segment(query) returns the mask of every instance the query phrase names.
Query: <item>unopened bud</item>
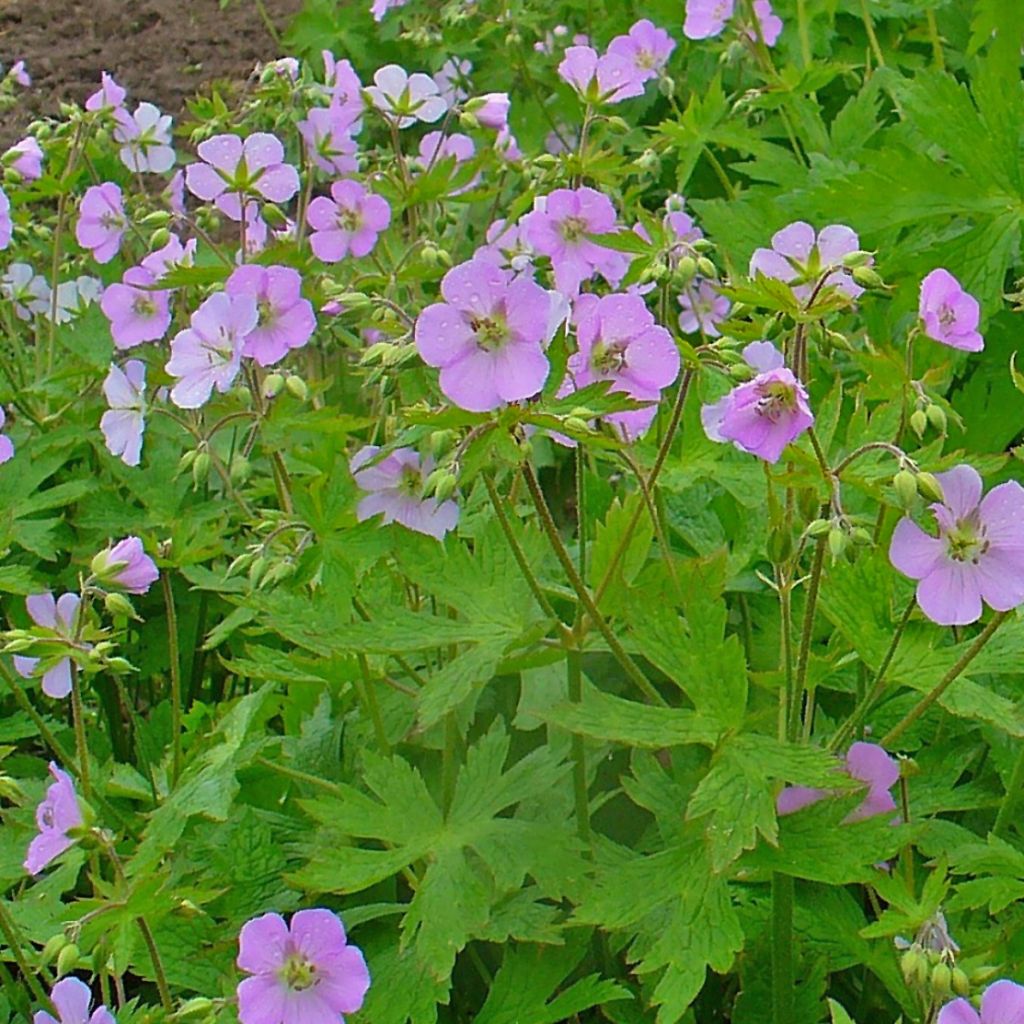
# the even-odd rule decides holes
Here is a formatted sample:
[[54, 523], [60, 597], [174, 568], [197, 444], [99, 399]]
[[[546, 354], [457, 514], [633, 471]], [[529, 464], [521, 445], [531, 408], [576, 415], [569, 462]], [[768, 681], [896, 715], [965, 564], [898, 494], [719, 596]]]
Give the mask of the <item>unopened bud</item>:
[[104, 601], [104, 605], [107, 612], [112, 616], [133, 619], [137, 619], [138, 617], [130, 600], [123, 594], [116, 592], [111, 592], [106, 594]]
[[467, 110], [463, 110], [459, 116], [459, 122], [462, 127], [472, 130], [480, 128], [480, 123], [475, 114]]
[[673, 276], [673, 283], [681, 288], [686, 287], [696, 275], [697, 271], [697, 260], [693, 257], [688, 255], [680, 258], [676, 266]]
[[840, 262], [843, 266], [852, 270], [861, 267], [868, 266], [872, 259], [873, 255], [870, 251], [856, 250], [844, 255]]
[[12, 654], [27, 650], [35, 645], [35, 640], [30, 637], [24, 637], [11, 640], [6, 643], [3, 648], [3, 652]]
[[292, 396], [303, 402], [308, 399], [308, 388], [304, 380], [299, 376], [292, 374], [287, 377], [285, 381], [285, 387]]
[[905, 509], [911, 508], [918, 494], [917, 479], [913, 473], [906, 469], [900, 469], [893, 478], [893, 486], [900, 504]]
[[171, 237], [170, 231], [165, 226], [157, 229], [150, 235], [149, 242], [150, 249], [156, 250], [160, 249], [167, 245]]
[[828, 546], [833, 559], [838, 559], [844, 554], [847, 548], [849, 540], [847, 533], [839, 527], [831, 527], [828, 533]]
[[176, 473], [179, 475], [189, 470], [192, 466], [199, 453], [196, 449], [183, 453], [179, 461]]
[[928, 426], [928, 417], [924, 410], [920, 409], [916, 409], [910, 414], [909, 422], [912, 429], [918, 438], [922, 438]]
[[209, 476], [212, 461], [209, 453], [205, 451], [199, 451], [192, 464], [192, 471], [193, 483], [197, 487], [205, 483]]
[[926, 472], [919, 472], [917, 475], [917, 483], [918, 489], [922, 496], [933, 501], [944, 502], [945, 498], [941, 485], [937, 479], [933, 474]]
[[372, 305], [372, 300], [370, 296], [360, 292], [342, 292], [335, 297], [347, 310], [357, 311], [361, 309], [365, 309]]
[[886, 286], [882, 277], [875, 271], [871, 268], [866, 266], [857, 266], [852, 271], [852, 276], [855, 283], [866, 289], [884, 289]]
[[211, 1013], [215, 1006], [214, 1002], [210, 998], [204, 997], [195, 997], [182, 1004], [174, 1015], [174, 1019], [179, 1020], [191, 1020], [200, 1018], [206, 1016]]
[[936, 997], [944, 998], [950, 994], [952, 990], [952, 971], [948, 964], [940, 962], [932, 969], [931, 976], [931, 990]]
[[450, 430], [439, 430], [433, 432], [428, 439], [429, 450], [435, 459], [439, 458], [450, 450], [455, 439], [455, 433]]
[[564, 419], [563, 423], [567, 429], [579, 433], [586, 434], [591, 432], [591, 428], [587, 421], [581, 417], [570, 415]]
[[39, 962], [47, 966], [60, 952], [68, 942], [66, 935], [62, 932], [52, 936], [45, 944], [39, 955]]
[[706, 256], [699, 256], [696, 261], [698, 270], [702, 276], [711, 279], [716, 279], [718, 275], [717, 269], [714, 263]]
[[663, 75], [659, 78], [658, 87], [662, 95], [668, 98], [674, 95], [676, 86], [674, 80], [669, 76]]
[[252, 466], [249, 459], [241, 453], [236, 453], [232, 459], [230, 465], [229, 474], [232, 482], [240, 485], [245, 483], [250, 478]]
[[275, 372], [267, 375], [262, 384], [262, 393], [265, 398], [272, 399], [276, 397], [281, 391], [286, 383], [283, 375]]
[[642, 272], [641, 279], [642, 283], [654, 282], [660, 284], [668, 278], [669, 274], [669, 269], [665, 263], [661, 261], [654, 261]]
[[969, 973], [969, 979], [972, 985], [984, 985], [998, 974], [998, 967], [990, 965], [982, 965], [972, 969]]
[[287, 226], [287, 218], [280, 208], [272, 203], [268, 203], [261, 208], [261, 215], [266, 222], [271, 228], [280, 230]]
[[961, 967], [954, 967], [952, 971], [952, 988], [955, 993], [960, 996], [966, 997], [970, 994], [971, 988], [970, 980], [966, 972]]
[[78, 946], [73, 943], [68, 943], [61, 948], [56, 960], [56, 973], [58, 978], [62, 977], [72, 971], [77, 967], [80, 957], [80, 951]]
[[173, 215], [169, 211], [161, 210], [157, 210], [145, 215], [139, 222], [141, 226], [149, 228], [155, 228], [166, 227], [170, 222]]
[[792, 534], [790, 530], [781, 527], [770, 530], [767, 545], [767, 553], [770, 561], [774, 564], [778, 565], [787, 561], [791, 555], [793, 550]]
[[867, 546], [873, 544], [873, 538], [871, 532], [865, 528], [858, 526], [852, 530], [851, 535], [853, 542], [858, 545]]
[[805, 533], [810, 537], [815, 538], [823, 536], [831, 529], [831, 524], [828, 520], [819, 518], [814, 520], [807, 525]]
[[106, 660], [105, 667], [111, 672], [118, 675], [135, 672], [136, 668], [131, 662], [122, 657], [116, 657]]
[[939, 406], [934, 404], [929, 404], [925, 410], [928, 421], [935, 430], [940, 434], [945, 435], [947, 428], [947, 418], [943, 409]]
[[438, 502], [443, 502], [448, 500], [455, 492], [457, 488], [458, 482], [457, 476], [448, 470], [442, 477], [437, 484], [434, 490], [434, 494]]
[[900, 960], [900, 968], [906, 983], [910, 986], [919, 985], [922, 979], [921, 968], [923, 967], [926, 973], [928, 967], [927, 960], [920, 947], [915, 944], [904, 952]]
[[732, 379], [740, 382], [744, 382], [752, 379], [756, 375], [754, 370], [744, 362], [729, 365], [728, 374]]

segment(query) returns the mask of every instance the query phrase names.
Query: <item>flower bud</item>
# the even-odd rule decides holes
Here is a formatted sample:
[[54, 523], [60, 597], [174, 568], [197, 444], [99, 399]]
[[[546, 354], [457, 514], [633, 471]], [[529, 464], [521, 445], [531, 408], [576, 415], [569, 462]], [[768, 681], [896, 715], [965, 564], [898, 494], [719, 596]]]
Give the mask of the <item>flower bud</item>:
[[928, 421], [935, 430], [941, 435], [945, 435], [947, 428], [947, 418], [943, 409], [939, 406], [934, 404], [929, 404], [925, 410]]
[[262, 393], [265, 398], [272, 399], [276, 397], [284, 387], [285, 383], [283, 375], [275, 372], [267, 375], [263, 382], [262, 389]]
[[952, 971], [952, 986], [953, 990], [957, 995], [965, 997], [969, 996], [971, 989], [971, 985], [970, 980], [966, 972], [961, 967], [954, 967]]
[[205, 451], [197, 452], [197, 454], [192, 464], [192, 474], [194, 486], [198, 488], [201, 485], [205, 483], [209, 476], [211, 465], [211, 457], [209, 453]]
[[933, 474], [925, 472], [918, 472], [917, 477], [917, 483], [918, 489], [922, 496], [933, 501], [943, 502], [945, 499], [940, 483]]
[[105, 664], [106, 669], [115, 674], [125, 674], [137, 671], [136, 667], [126, 659], [122, 657], [115, 657], [107, 660]]
[[657, 153], [651, 149], [646, 149], [634, 162], [637, 167], [642, 170], [651, 173], [655, 173], [660, 170], [661, 162]]
[[14, 654], [29, 649], [34, 646], [35, 640], [29, 636], [8, 641], [2, 648], [4, 653]]
[[851, 535], [853, 542], [858, 545], [865, 546], [873, 545], [873, 538], [871, 532], [864, 527], [858, 526], [853, 529]]
[[434, 494], [438, 502], [444, 502], [451, 498], [457, 489], [458, 481], [457, 476], [450, 471], [446, 471], [439, 481], [434, 490]]
[[285, 381], [285, 387], [291, 395], [301, 401], [305, 402], [308, 398], [308, 388], [304, 380], [299, 376], [292, 374], [287, 377]]
[[911, 508], [918, 494], [918, 486], [917, 479], [913, 473], [906, 469], [900, 469], [893, 478], [893, 485], [900, 505], [905, 509]]
[[839, 558], [845, 553], [848, 546], [849, 540], [847, 533], [839, 527], [833, 526], [828, 533], [828, 544], [830, 552], [834, 560]]
[[928, 417], [924, 410], [920, 409], [915, 409], [913, 413], [910, 415], [909, 422], [912, 429], [918, 438], [922, 438], [928, 426]]
[[728, 374], [730, 378], [739, 382], [744, 382], [752, 379], [757, 374], [748, 364], [742, 362], [733, 364], [728, 367]]
[[176, 475], [186, 472], [191, 468], [198, 454], [197, 450], [191, 450], [182, 455], [177, 466]]
[[166, 227], [170, 222], [173, 216], [169, 211], [161, 210], [156, 210], [142, 217], [139, 223], [142, 227], [155, 228]]
[[931, 976], [931, 989], [934, 996], [940, 999], [947, 997], [952, 992], [952, 971], [948, 964], [944, 962], [940, 962], [932, 969]]
[[586, 420], [581, 417], [570, 415], [564, 419], [563, 423], [567, 429], [575, 432], [584, 434], [591, 433], [592, 429]]
[[697, 268], [701, 275], [710, 279], [716, 279], [718, 275], [717, 269], [714, 263], [706, 256], [699, 256], [697, 259]]
[[998, 967], [990, 965], [981, 965], [972, 969], [969, 973], [969, 979], [972, 985], [984, 985], [998, 974]]
[[132, 603], [123, 594], [116, 592], [108, 592], [104, 599], [104, 605], [107, 612], [112, 616], [139, 620]]
[[243, 454], [239, 452], [235, 454], [231, 461], [229, 472], [232, 483], [240, 485], [245, 483], [251, 475], [251, 464], [249, 459]]
[[455, 432], [451, 430], [439, 430], [433, 432], [428, 439], [428, 445], [431, 453], [435, 459], [439, 458], [450, 450], [455, 439]]
[[852, 270], [861, 267], [867, 266], [870, 262], [873, 256], [871, 252], [860, 250], [856, 250], [844, 255], [840, 262], [843, 266]]
[[261, 215], [268, 225], [273, 229], [281, 230], [287, 226], [287, 218], [281, 209], [272, 203], [266, 203], [261, 210]]
[[663, 75], [659, 78], [658, 85], [659, 90], [664, 97], [669, 98], [674, 95], [676, 87], [673, 79], [667, 75]]
[[864, 266], [858, 266], [852, 269], [852, 276], [855, 283], [866, 289], [884, 289], [886, 286], [884, 281], [880, 275], [870, 267]]
[[674, 284], [678, 287], [682, 288], [687, 286], [697, 274], [697, 260], [693, 257], [688, 255], [680, 258], [676, 266], [672, 279]]
[[22, 176], [15, 168], [7, 168], [4, 170], [3, 177], [4, 183], [16, 187], [22, 182]]
[[155, 250], [163, 248], [170, 241], [171, 235], [170, 231], [165, 227], [159, 227], [151, 235], [149, 239], [149, 245], [151, 249]]
[[923, 966], [926, 973], [928, 968], [927, 959], [919, 946], [915, 944], [905, 951], [900, 959], [900, 968], [907, 986], [920, 985], [922, 980], [921, 970]]
[[361, 292], [342, 292], [334, 297], [348, 310], [355, 311], [368, 308], [372, 305], [372, 298]]
[[472, 130], [480, 128], [480, 122], [474, 114], [466, 109], [459, 114], [459, 122], [461, 127]]
[[705, 255], [714, 251], [716, 247], [714, 242], [707, 238], [701, 238], [692, 242], [690, 247], [699, 254]]
[[56, 960], [56, 973], [58, 978], [62, 977], [72, 971], [77, 967], [80, 957], [80, 951], [78, 946], [73, 943], [68, 943], [61, 948]]
[[47, 941], [39, 954], [39, 962], [44, 965], [48, 965], [60, 952], [69, 941], [63, 932], [51, 936]]
[[810, 522], [806, 528], [806, 533], [809, 537], [816, 538], [823, 536], [831, 529], [831, 524], [829, 520], [819, 518]]
[[180, 1020], [191, 1020], [201, 1018], [211, 1013], [215, 1006], [214, 1002], [210, 998], [204, 997], [195, 997], [182, 1004], [174, 1015], [175, 1019]]

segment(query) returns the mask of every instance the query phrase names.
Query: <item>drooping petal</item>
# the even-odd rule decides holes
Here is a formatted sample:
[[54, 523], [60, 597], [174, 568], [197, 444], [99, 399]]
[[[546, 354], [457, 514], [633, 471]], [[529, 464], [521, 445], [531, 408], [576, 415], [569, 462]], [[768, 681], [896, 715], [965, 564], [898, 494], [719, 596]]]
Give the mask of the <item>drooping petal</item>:
[[982, 499], [979, 509], [981, 523], [985, 531], [986, 538], [992, 546], [1003, 549], [1024, 550], [1024, 488], [1016, 481], [1008, 481], [995, 487]]
[[71, 664], [69, 658], [63, 658], [42, 676], [41, 688], [44, 693], [54, 699], [63, 699], [71, 693], [72, 687]]

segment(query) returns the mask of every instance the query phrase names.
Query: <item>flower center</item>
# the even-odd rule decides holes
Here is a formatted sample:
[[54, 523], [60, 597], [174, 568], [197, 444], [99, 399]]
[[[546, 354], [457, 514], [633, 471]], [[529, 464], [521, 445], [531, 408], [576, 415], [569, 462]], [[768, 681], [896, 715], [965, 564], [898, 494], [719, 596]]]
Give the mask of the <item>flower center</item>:
[[103, 227], [109, 230], [118, 230], [122, 227], [124, 222], [119, 216], [112, 212], [104, 212], [100, 218], [100, 222]]
[[261, 328], [267, 328], [271, 327], [276, 319], [276, 311], [268, 299], [263, 299], [258, 302], [258, 326]]
[[590, 362], [592, 368], [595, 372], [606, 376], [614, 374], [622, 370], [626, 364], [626, 343], [621, 341], [609, 343], [598, 341], [594, 345], [591, 351]]
[[45, 803], [40, 806], [39, 812], [41, 821], [43, 828], [51, 829], [56, 828], [54, 807], [49, 803]]
[[412, 497], [419, 497], [421, 488], [421, 475], [418, 469], [412, 466], [404, 466], [397, 485], [397, 489], [401, 494]]
[[757, 404], [757, 410], [758, 414], [775, 422], [785, 414], [791, 412], [795, 409], [797, 400], [796, 390], [794, 386], [783, 381], [771, 381], [758, 386], [758, 391], [760, 398]]
[[156, 305], [151, 299], [144, 295], [139, 295], [133, 300], [132, 309], [133, 313], [139, 317], [149, 318], [155, 315], [156, 311]]
[[565, 240], [571, 242], [576, 242], [580, 240], [588, 227], [586, 220], [578, 216], [568, 216], [560, 223], [560, 232]]
[[292, 954], [285, 962], [279, 973], [280, 978], [288, 988], [294, 991], [303, 991], [311, 988], [318, 984], [319, 980], [316, 966], [304, 957], [298, 954]]
[[938, 320], [941, 326], [948, 328], [952, 327], [956, 322], [956, 313], [949, 305], [944, 303], [940, 308], [938, 315]]
[[353, 232], [357, 230], [361, 225], [361, 216], [357, 210], [349, 208], [339, 208], [336, 219], [339, 226], [342, 230]]
[[484, 351], [496, 351], [502, 348], [508, 340], [508, 330], [506, 325], [500, 318], [489, 316], [473, 317], [469, 323], [475, 335], [477, 346]]
[[968, 562], [972, 564], [978, 564], [980, 557], [986, 553], [990, 545], [984, 534], [984, 528], [979, 532], [977, 525], [969, 519], [957, 520], [956, 527], [946, 533], [947, 552], [950, 558], [958, 562]]

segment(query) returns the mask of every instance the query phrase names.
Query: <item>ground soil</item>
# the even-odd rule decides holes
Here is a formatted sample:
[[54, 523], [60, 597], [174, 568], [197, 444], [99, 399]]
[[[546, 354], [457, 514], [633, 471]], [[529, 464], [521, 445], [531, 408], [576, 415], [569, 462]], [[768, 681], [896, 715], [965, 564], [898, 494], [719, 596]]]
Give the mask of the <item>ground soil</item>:
[[[257, 62], [282, 55], [260, 17], [254, 0], [232, 0], [223, 11], [218, 0], [0, 0], [0, 61], [6, 70], [15, 60], [24, 59], [33, 83], [13, 110], [0, 114], [0, 146], [6, 147], [24, 135], [27, 124], [39, 115], [56, 113], [60, 100], [83, 101], [97, 86], [101, 70], [109, 71], [129, 92], [129, 102], [151, 101], [177, 119], [184, 111], [186, 99], [217, 79], [244, 82]], [[283, 31], [302, 6], [302, 0], [264, 0], [264, 6], [279, 31]]]

